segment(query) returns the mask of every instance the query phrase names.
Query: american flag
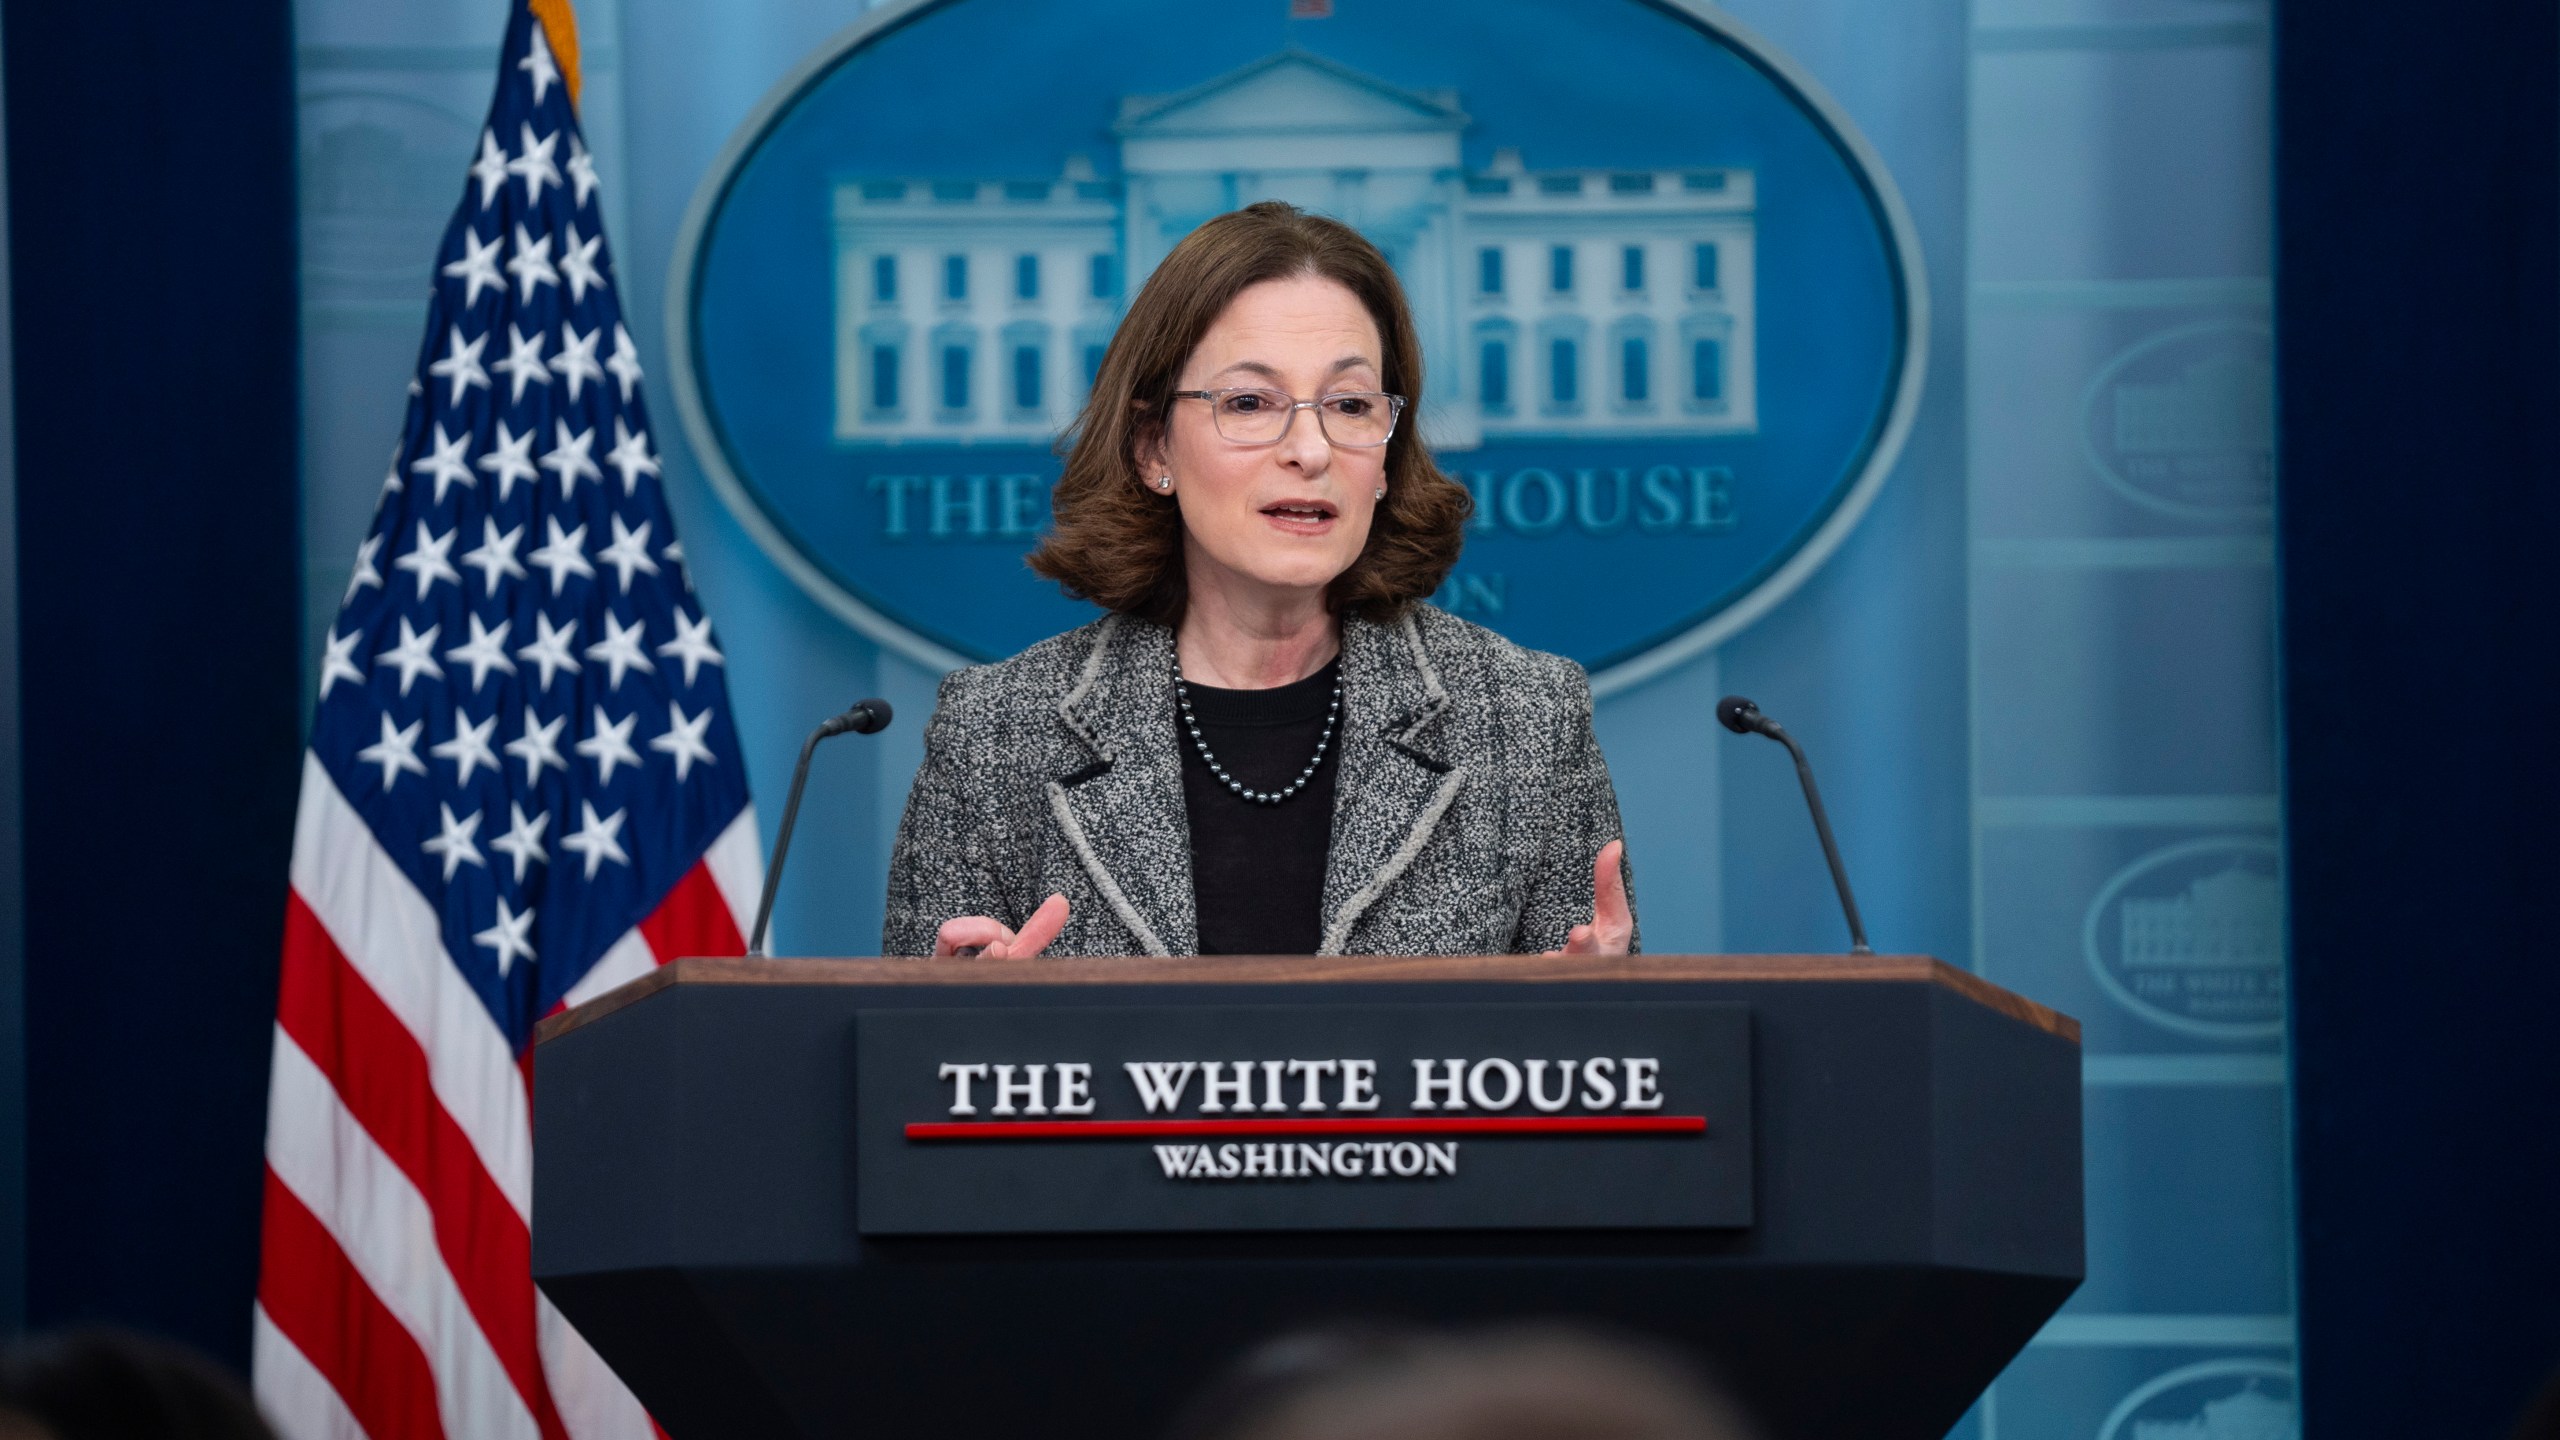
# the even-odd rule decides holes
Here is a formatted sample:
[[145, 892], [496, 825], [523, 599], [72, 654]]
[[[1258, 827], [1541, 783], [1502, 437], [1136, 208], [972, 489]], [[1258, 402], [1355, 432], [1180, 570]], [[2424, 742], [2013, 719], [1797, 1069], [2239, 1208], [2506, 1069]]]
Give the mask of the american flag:
[[258, 1398], [291, 1440], [357, 1436], [646, 1440], [655, 1428], [629, 1393], [537, 1292], [530, 1277], [529, 1041], [535, 1021], [685, 954], [736, 954], [761, 881], [756, 832], [725, 688], [724, 657], [685, 575], [602, 232], [596, 171], [575, 117], [576, 51], [565, 0], [515, 0], [487, 122], [441, 250], [402, 438], [322, 660], [297, 825], [272, 1072], [254, 1369]]

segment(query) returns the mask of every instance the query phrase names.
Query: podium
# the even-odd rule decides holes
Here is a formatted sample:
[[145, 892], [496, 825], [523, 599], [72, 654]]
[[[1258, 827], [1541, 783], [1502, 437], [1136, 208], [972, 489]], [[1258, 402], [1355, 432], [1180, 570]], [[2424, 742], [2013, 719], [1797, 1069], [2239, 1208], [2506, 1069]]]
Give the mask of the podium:
[[682, 960], [543, 1024], [536, 1055], [533, 1265], [538, 1284], [678, 1440], [760, 1436], [1153, 1437], [1221, 1366], [1282, 1331], [1355, 1321], [1462, 1326], [1565, 1320], [1653, 1338], [1700, 1358], [1774, 1436], [1936, 1440], [2065, 1300], [2083, 1277], [2079, 1039], [2076, 1022], [1927, 957], [1641, 956], [1634, 957]]

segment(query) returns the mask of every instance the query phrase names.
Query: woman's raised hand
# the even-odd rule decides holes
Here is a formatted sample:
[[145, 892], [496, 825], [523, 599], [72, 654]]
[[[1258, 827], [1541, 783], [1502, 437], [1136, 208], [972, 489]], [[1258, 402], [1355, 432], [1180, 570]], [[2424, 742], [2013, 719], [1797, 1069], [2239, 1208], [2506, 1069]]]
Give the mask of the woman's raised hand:
[[943, 923], [938, 929], [933, 953], [937, 957], [952, 957], [968, 953], [986, 958], [1023, 959], [1036, 957], [1053, 941], [1069, 917], [1069, 904], [1062, 894], [1051, 894], [1017, 931], [985, 916], [956, 917]]
[[1621, 867], [1623, 841], [1613, 841], [1601, 848], [1595, 862], [1594, 883], [1595, 901], [1592, 922], [1572, 927], [1565, 948], [1544, 952], [1550, 955], [1566, 954], [1627, 955], [1634, 927]]

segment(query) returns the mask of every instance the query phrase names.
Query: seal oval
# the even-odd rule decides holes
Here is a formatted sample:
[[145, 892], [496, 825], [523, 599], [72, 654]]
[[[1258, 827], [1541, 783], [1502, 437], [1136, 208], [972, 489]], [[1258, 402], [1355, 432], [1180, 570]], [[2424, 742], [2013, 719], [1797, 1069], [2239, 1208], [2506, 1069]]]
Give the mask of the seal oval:
[[2225, 1040], [2271, 1039], [2282, 1035], [2285, 1004], [2280, 852], [2274, 839], [2239, 835], [2197, 838], [2151, 851], [2122, 868], [2100, 889], [2085, 913], [2082, 931], [2084, 957], [2100, 985], [2125, 1008], [2166, 1029], [2198, 1038]]
[[1464, 560], [1434, 600], [1528, 644], [1581, 660], [1606, 694], [1717, 644], [1786, 596], [1840, 544], [1890, 472], [1918, 407], [1927, 324], [1921, 257], [1892, 180], [1844, 116], [1787, 56], [1705, 4], [1604, 0], [1498, 7], [1414, 0], [1324, 19], [1292, 19], [1281, 5], [1206, 8], [1171, 0], [910, 0], [876, 9], [814, 53], [764, 99], [702, 182], [680, 236], [668, 293], [673, 392], [692, 447], [717, 491], [773, 560], [826, 608], [878, 643], [935, 668], [998, 657], [1090, 617], [1020, 563], [1045, 527], [1057, 453], [1126, 301], [1180, 236], [1215, 214], [1270, 197], [1345, 219], [1381, 246], [1404, 280], [1424, 342], [1423, 438], [1478, 502]]
[[2175, 326], [2135, 342], [2110, 360], [2091, 380], [2082, 397], [2083, 454], [2107, 486], [2135, 504], [2161, 514], [2194, 521], [2265, 521], [2272, 516], [2274, 380], [2272, 333], [2262, 324], [2209, 320]]
[[2295, 1375], [2290, 1366], [2271, 1360], [2232, 1357], [2175, 1368], [2136, 1387], [2110, 1412], [2101, 1425], [2099, 1440], [2299, 1440], [2300, 1430]]

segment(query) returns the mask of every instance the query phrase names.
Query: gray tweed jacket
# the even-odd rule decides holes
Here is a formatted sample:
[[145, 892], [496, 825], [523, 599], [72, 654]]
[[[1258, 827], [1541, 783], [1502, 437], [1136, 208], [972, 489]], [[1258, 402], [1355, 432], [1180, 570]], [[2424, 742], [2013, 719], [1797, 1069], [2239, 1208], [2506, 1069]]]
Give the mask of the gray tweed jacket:
[[[1594, 856], [1622, 831], [1614, 791], [1593, 732], [1588, 678], [1573, 662], [1522, 647], [1435, 608], [1418, 606], [1392, 625], [1345, 622], [1341, 674], [1345, 712], [1321, 926], [1323, 954], [1529, 953], [1557, 947], [1592, 914]], [[1196, 906], [1171, 676], [1173, 632], [1162, 626], [1117, 615], [1043, 642], [1000, 664], [962, 669], [945, 678], [891, 859], [883, 953], [929, 955], [941, 921], [978, 913], [1018, 927], [1049, 893], [1065, 894], [1072, 914], [1049, 955], [1185, 954], [1197, 949]]]

